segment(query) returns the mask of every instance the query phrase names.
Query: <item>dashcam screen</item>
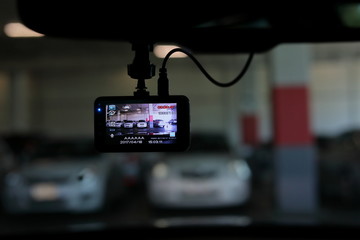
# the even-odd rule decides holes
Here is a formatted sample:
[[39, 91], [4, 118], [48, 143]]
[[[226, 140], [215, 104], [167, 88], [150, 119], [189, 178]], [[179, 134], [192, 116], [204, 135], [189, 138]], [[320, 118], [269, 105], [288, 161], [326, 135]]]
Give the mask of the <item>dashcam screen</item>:
[[177, 133], [177, 103], [125, 103], [123, 104], [109, 104], [105, 105], [106, 115], [105, 113], [106, 134], [106, 138], [111, 142], [122, 145], [167, 144], [172, 144], [176, 143]]

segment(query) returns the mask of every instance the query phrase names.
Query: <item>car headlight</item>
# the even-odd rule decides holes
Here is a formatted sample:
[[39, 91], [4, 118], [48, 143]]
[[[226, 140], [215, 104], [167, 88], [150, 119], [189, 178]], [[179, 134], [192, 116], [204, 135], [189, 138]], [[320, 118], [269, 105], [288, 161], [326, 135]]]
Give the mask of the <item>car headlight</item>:
[[162, 179], [167, 177], [168, 175], [168, 168], [166, 164], [164, 163], [157, 163], [152, 169], [152, 176], [155, 178]]
[[247, 164], [243, 161], [239, 160], [233, 160], [229, 162], [228, 165], [230, 173], [233, 173], [240, 177], [244, 179], [249, 179], [247, 178], [251, 177], [251, 173], [249, 168]]

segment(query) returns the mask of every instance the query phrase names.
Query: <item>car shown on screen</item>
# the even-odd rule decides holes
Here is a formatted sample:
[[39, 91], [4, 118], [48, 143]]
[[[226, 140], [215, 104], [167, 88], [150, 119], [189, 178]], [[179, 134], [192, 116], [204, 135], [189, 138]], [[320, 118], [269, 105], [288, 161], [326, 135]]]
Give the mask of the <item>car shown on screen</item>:
[[119, 128], [121, 128], [123, 123], [122, 121], [115, 121], [114, 127]]
[[11, 171], [5, 176], [3, 190], [2, 200], [4, 211], [10, 214], [43, 213], [57, 213], [61, 212], [76, 213], [83, 213], [96, 212], [108, 209], [115, 202], [123, 197], [126, 190], [122, 175], [123, 171], [121, 166], [111, 154], [101, 154], [95, 151], [91, 140], [57, 140], [43, 143], [38, 146], [35, 152], [28, 157], [22, 159], [22, 163], [18, 168]]
[[106, 123], [106, 127], [115, 127], [115, 121], [107, 121]]
[[123, 128], [133, 128], [135, 124], [134, 121], [130, 120], [125, 120], [123, 124]]
[[173, 125], [177, 125], [177, 119], [171, 119], [169, 122], [169, 124]]
[[137, 123], [137, 128], [147, 128], [147, 122], [144, 120], [139, 120]]
[[147, 175], [147, 194], [151, 205], [157, 208], [194, 208], [196, 209], [209, 208], [234, 207], [244, 205], [249, 200], [251, 193], [251, 180], [252, 174], [249, 166], [247, 162], [241, 158], [232, 155], [226, 142], [224, 136], [215, 134], [201, 134], [192, 137], [192, 144], [191, 148], [188, 152], [164, 154], [163, 158], [155, 162], [149, 169]]
[[160, 119], [155, 119], [153, 122], [154, 127], [158, 127], [162, 128], [165, 127], [165, 121]]

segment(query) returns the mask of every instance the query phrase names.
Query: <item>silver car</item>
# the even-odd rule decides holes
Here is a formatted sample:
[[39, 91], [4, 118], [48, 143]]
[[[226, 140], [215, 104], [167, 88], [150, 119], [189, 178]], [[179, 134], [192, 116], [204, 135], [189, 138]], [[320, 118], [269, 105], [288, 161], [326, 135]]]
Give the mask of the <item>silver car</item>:
[[207, 208], [234, 207], [244, 205], [249, 200], [251, 193], [251, 171], [247, 162], [241, 158], [232, 155], [223, 136], [204, 134], [192, 137], [192, 146], [189, 152], [167, 154], [152, 165], [147, 174], [147, 192], [149, 200], [152, 206], [159, 208]]
[[10, 172], [6, 175], [4, 180], [3, 203], [4, 210], [8, 213], [16, 214], [33, 213], [53, 213], [62, 212], [81, 213], [96, 212], [105, 210], [124, 196], [126, 190], [122, 176], [121, 160], [109, 154], [100, 154], [94, 151], [92, 141], [75, 140], [77, 141], [60, 141], [48, 142], [39, 146], [34, 154], [27, 158], [22, 159], [22, 163], [20, 167]]
[[162, 128], [165, 127], [165, 121], [160, 119], [156, 119], [153, 121], [154, 127], [158, 127]]
[[139, 120], [137, 123], [137, 128], [147, 128], [148, 125], [146, 121], [144, 120]]
[[124, 129], [125, 128], [133, 128], [135, 124], [134, 121], [130, 120], [125, 120], [122, 125]]

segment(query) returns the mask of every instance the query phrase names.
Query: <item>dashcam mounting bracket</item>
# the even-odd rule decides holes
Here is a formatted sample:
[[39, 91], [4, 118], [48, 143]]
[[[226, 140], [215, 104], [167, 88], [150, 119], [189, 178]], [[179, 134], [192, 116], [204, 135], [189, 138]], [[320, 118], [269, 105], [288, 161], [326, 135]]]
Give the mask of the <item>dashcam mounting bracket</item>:
[[153, 50], [153, 44], [145, 42], [132, 42], [132, 49], [135, 53], [135, 56], [133, 62], [127, 66], [128, 74], [131, 78], [138, 80], [136, 89], [138, 89], [134, 92], [134, 96], [149, 96], [150, 94], [146, 89], [145, 79], [151, 79], [155, 74], [155, 65], [150, 63], [149, 57], [149, 53]]

